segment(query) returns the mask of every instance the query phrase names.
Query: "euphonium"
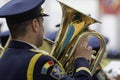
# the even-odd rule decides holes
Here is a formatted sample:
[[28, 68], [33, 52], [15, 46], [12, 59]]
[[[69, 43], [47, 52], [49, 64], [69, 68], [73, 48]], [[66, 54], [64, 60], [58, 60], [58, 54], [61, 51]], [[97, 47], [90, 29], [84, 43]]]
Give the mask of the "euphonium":
[[91, 31], [85, 32], [85, 31], [88, 27], [90, 25], [97, 22], [100, 22], [96, 20], [86, 15], [85, 15], [79, 11], [71, 7], [67, 4], [59, 1], [59, 2], [61, 5], [63, 14], [62, 17], [62, 21], [60, 27], [60, 29], [52, 49], [51, 54], [52, 55], [62, 64], [64, 68], [68, 75], [72, 76], [74, 68], [74, 57], [73, 57], [75, 49], [79, 41], [80, 41], [85, 37], [87, 37], [91, 35], [92, 36], [96, 36], [100, 41], [100, 49], [95, 57], [94, 61], [93, 62], [90, 66], [91, 73], [94, 74], [96, 66], [98, 65], [104, 53], [105, 49], [106, 45], [105, 47], [105, 42], [102, 36], [96, 32], [95, 31]]

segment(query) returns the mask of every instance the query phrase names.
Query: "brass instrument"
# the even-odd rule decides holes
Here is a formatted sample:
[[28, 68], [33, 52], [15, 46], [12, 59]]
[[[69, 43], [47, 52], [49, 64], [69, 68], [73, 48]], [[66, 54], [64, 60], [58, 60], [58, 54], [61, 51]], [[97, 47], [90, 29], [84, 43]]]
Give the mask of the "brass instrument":
[[1, 47], [0, 45], [0, 56], [1, 54], [1, 53], [3, 49], [2, 45]]
[[63, 13], [62, 17], [62, 21], [60, 27], [60, 29], [52, 49], [51, 54], [52, 55], [62, 64], [65, 70], [69, 76], [72, 76], [74, 68], [74, 57], [73, 57], [75, 49], [78, 43], [79, 42], [85, 37], [92, 35], [90, 36], [96, 36], [100, 41], [100, 47], [101, 47], [97, 54], [97, 55], [94, 60], [92, 64], [90, 66], [91, 73], [94, 74], [96, 66], [98, 65], [104, 53], [106, 47], [105, 42], [102, 36], [96, 32], [94, 31], [87, 31], [85, 30], [89, 27], [88, 26], [94, 23], [98, 23], [100, 22], [96, 20], [86, 15], [85, 15], [78, 10], [74, 9], [76, 8], [69, 7], [71, 6], [63, 2], [59, 1], [58, 1], [60, 4], [62, 8]]
[[11, 35], [10, 35], [4, 47], [1, 46], [0, 49], [1, 47], [0, 57], [0, 59], [7, 48], [9, 43], [11, 39]]
[[47, 52], [48, 53], [50, 53], [52, 49], [52, 47], [54, 43], [54, 42], [44, 37], [42, 46], [38, 48], [41, 50], [43, 50]]

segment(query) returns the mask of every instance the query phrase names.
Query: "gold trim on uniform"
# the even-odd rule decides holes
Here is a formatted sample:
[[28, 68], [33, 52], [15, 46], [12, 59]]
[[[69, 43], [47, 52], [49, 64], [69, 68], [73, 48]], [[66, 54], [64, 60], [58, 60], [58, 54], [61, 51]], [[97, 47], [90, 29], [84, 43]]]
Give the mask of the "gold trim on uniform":
[[27, 80], [33, 80], [33, 74], [35, 65], [39, 57], [43, 55], [40, 53], [37, 54], [35, 54], [30, 61], [29, 64], [27, 71]]
[[[43, 54], [43, 55], [47, 55], [51, 57], [57, 62], [57, 66], [55, 66], [55, 68], [53, 69], [54, 71], [52, 71], [52, 73], [51, 73], [52, 75], [51, 76], [55, 78], [56, 77], [57, 78], [58, 75], [59, 77], [62, 76], [63, 74], [65, 74], [65, 71], [62, 65], [59, 61], [57, 61], [55, 57], [51, 56], [50, 54], [42, 50], [35, 50], [35, 49], [30, 49], [30, 51], [32, 51], [32, 52], [36, 52], [37, 54], [35, 54], [35, 56], [34, 55], [29, 64], [29, 66], [27, 71], [27, 80], [33, 80], [33, 71], [34, 71], [35, 64], [39, 58], [39, 57], [41, 57], [41, 56]], [[58, 70], [57, 72], [61, 72], [61, 75], [59, 74], [56, 75], [56, 74], [54, 74], [55, 70]], [[58, 69], [60, 69], [58, 70]], [[60, 70], [60, 71], [59, 71]], [[62, 71], [62, 72], [61, 71]]]
[[45, 55], [49, 55], [49, 53], [43, 50], [39, 50], [38, 48], [38, 50], [32, 49], [30, 49], [30, 51], [38, 53], [41, 53]]
[[82, 70], [86, 71], [87, 72], [92, 76], [92, 75], [89, 69], [85, 67], [80, 67], [76, 69], [76, 72], [78, 72]]

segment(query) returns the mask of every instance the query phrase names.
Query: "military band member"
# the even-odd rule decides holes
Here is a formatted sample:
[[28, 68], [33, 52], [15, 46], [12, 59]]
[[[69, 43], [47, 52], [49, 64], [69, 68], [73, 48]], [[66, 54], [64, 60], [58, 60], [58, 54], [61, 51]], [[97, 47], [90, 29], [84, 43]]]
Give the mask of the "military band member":
[[12, 38], [6, 50], [4, 50], [4, 53], [0, 59], [0, 80], [92, 80], [91, 73], [89, 70], [89, 65], [87, 60], [88, 60], [93, 53], [95, 53], [95, 52], [89, 45], [88, 47], [87, 40], [85, 39], [83, 39], [76, 49], [75, 54], [75, 70], [74, 77], [72, 78], [67, 75], [66, 74], [63, 67], [62, 66], [55, 58], [44, 52], [39, 51], [38, 49], [42, 44], [43, 37], [44, 33], [43, 21], [44, 21], [43, 17], [47, 16], [47, 15], [43, 13], [43, 10], [41, 6], [44, 2], [44, 0], [10, 0], [10, 1], [0, 8], [0, 16], [1, 18], [5, 18], [11, 34], [11, 38]]

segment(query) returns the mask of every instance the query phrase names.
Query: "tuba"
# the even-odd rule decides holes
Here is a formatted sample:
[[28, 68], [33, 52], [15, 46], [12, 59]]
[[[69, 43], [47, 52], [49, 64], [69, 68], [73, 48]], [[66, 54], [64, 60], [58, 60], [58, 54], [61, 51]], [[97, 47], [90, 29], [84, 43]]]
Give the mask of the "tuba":
[[94, 60], [91, 62], [94, 62], [90, 64], [90, 70], [93, 76], [93, 73], [94, 75], [96, 69], [95, 69], [96, 67], [99, 63], [100, 62], [103, 55], [105, 51], [106, 45], [105, 46], [105, 41], [102, 35], [96, 32], [91, 30], [92, 31], [87, 31], [85, 30], [89, 27], [88, 26], [94, 23], [98, 23], [100, 22], [82, 13], [78, 10], [63, 2], [59, 1], [58, 1], [60, 4], [62, 8], [62, 19], [60, 27], [59, 32], [55, 40], [55, 44], [53, 46], [51, 51], [51, 55], [55, 57], [63, 66], [66, 72], [69, 76], [72, 76], [73, 75], [74, 67], [74, 57], [73, 57], [75, 49], [76, 48], [78, 43], [84, 38], [89, 36], [93, 36], [97, 37], [100, 41], [100, 48], [96, 56], [94, 56]]

